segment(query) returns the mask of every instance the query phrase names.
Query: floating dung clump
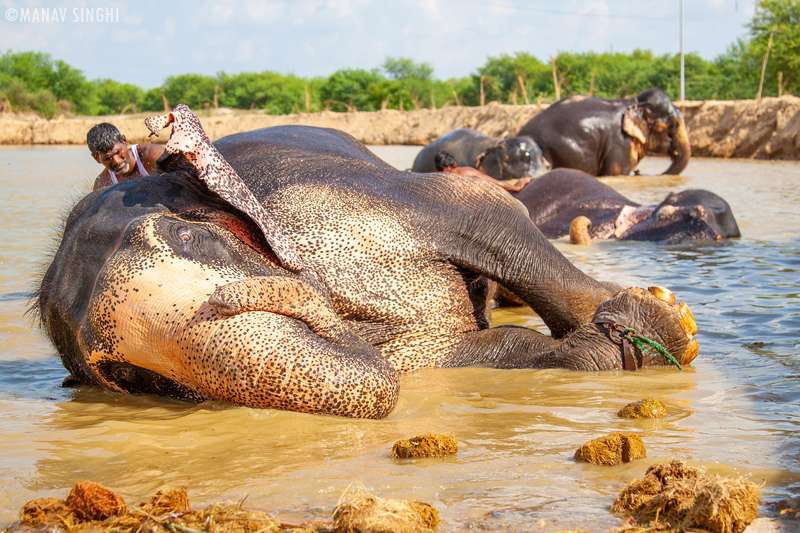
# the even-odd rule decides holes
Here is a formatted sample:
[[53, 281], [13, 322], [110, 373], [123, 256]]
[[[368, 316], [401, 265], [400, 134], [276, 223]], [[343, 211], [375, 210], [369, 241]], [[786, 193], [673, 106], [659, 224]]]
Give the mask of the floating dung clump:
[[127, 506], [124, 499], [118, 494], [100, 484], [90, 481], [79, 481], [74, 485], [67, 498], [66, 503], [81, 521], [104, 520], [112, 516], [116, 516], [126, 514]]
[[454, 454], [458, 451], [457, 441], [451, 436], [438, 436], [431, 434], [418, 436], [411, 439], [397, 441], [394, 445], [390, 457], [395, 458], [442, 457]]
[[24, 505], [21, 511], [21, 523], [31, 526], [51, 526], [66, 527], [71, 530], [79, 520], [75, 515], [71, 508], [63, 501], [53, 497], [41, 498], [29, 502]]
[[[191, 510], [185, 488], [160, 490], [148, 501], [128, 510], [122, 498], [111, 490], [95, 483], [83, 481], [76, 484], [65, 501], [54, 498], [42, 498], [26, 503], [21, 512], [22, 523], [27, 526], [57, 526], [59, 531], [63, 530], [71, 532], [88, 531], [92, 533], [130, 532], [135, 533], [186, 533], [204, 531], [212, 531], [216, 533], [277, 533], [282, 531], [281, 525], [265, 512], [241, 509], [242, 502], [218, 503], [200, 510]], [[100, 518], [116, 507], [120, 514]]]
[[717, 533], [740, 533], [756, 518], [759, 495], [759, 486], [743, 478], [733, 479], [716, 476], [704, 476], [701, 471], [687, 465], [681, 461], [674, 460], [669, 463], [653, 465], [648, 469], [644, 478], [633, 481], [623, 490], [611, 508], [613, 512], [632, 514], [640, 523], [659, 522], [681, 529], [697, 528]]
[[438, 511], [431, 505], [426, 503], [403, 500], [381, 498], [369, 493], [360, 483], [352, 485], [345, 491], [333, 513], [333, 532], [338, 533], [417, 533], [430, 531], [438, 525], [439, 521]]
[[662, 402], [651, 398], [646, 398], [637, 402], [631, 403], [622, 408], [618, 413], [619, 417], [631, 419], [648, 418], [663, 418], [670, 415]]
[[634, 433], [625, 433], [615, 432], [607, 436], [595, 439], [583, 445], [576, 451], [574, 456], [575, 460], [601, 465], [613, 466], [623, 462], [627, 462], [646, 457], [646, 450], [640, 437]]
[[190, 510], [187, 488], [185, 486], [178, 488], [167, 488], [158, 490], [152, 497], [149, 504], [141, 506], [151, 514], [158, 515], [168, 513], [172, 513], [185, 512]]

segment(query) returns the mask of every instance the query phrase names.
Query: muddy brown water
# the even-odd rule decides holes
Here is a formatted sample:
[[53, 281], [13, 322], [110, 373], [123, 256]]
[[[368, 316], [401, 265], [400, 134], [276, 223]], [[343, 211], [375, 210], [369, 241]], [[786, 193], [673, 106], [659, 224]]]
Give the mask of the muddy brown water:
[[[329, 514], [346, 488], [358, 480], [377, 496], [421, 500], [432, 504], [441, 512], [443, 531], [470, 529], [503, 530], [607, 529], [622, 524], [608, 509], [621, 489], [653, 464], [677, 457], [711, 473], [763, 482], [762, 499], [769, 501], [800, 493], [800, 222], [800, 163], [693, 159], [682, 176], [617, 177], [603, 180], [639, 203], [657, 203], [671, 190], [707, 188], [729, 200], [744, 237], [730, 242], [675, 245], [599, 242], [587, 247], [571, 247], [562, 239], [555, 245], [587, 274], [628, 285], [668, 287], [693, 310], [699, 326], [700, 355], [687, 370], [587, 373], [552, 370], [496, 370], [477, 368], [423, 370], [402, 376], [399, 404], [385, 420], [369, 421], [244, 408], [214, 402], [192, 405], [156, 398], [110, 393], [91, 388], [63, 389], [59, 386], [66, 373], [50, 345], [25, 314], [29, 293], [53, 243], [55, 230], [70, 202], [86, 192], [99, 169], [84, 147], [0, 147], [0, 397], [0, 527], [16, 519], [24, 502], [42, 496], [64, 497], [74, 482], [89, 478], [119, 491], [130, 504], [142, 501], [162, 485], [187, 485], [194, 505], [247, 496], [247, 503], [289, 523]], [[637, 431], [645, 443], [648, 458], [615, 468], [574, 463], [572, 456], [582, 443], [614, 431]], [[395, 441], [428, 432], [455, 435], [460, 447], [457, 455], [444, 459], [394, 460], [387, 458]], [[615, 417], [620, 407], [648, 396], [664, 401], [671, 415], [661, 420], [625, 420]], [[374, 147], [376, 153], [399, 168], [409, 168], [419, 147]], [[496, 310], [494, 322], [544, 328], [527, 309]], [[646, 173], [660, 172], [669, 165], [663, 159], [646, 159], [640, 167]]]

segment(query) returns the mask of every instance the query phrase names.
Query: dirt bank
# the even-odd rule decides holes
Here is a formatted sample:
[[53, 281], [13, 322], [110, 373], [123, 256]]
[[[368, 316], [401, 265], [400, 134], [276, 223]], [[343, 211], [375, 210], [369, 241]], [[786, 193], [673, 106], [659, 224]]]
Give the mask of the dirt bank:
[[[482, 107], [447, 107], [436, 110], [425, 109], [413, 111], [384, 110], [375, 112], [336, 113], [330, 112], [274, 116], [257, 113], [238, 113], [227, 110], [216, 112], [200, 112], [201, 122], [212, 140], [234, 133], [276, 125], [297, 124], [342, 129], [366, 144], [381, 145], [401, 144], [410, 145], [424, 145], [452, 130], [463, 127], [471, 127], [493, 136], [513, 134], [546, 105], [504, 105], [493, 103]], [[800, 160], [800, 98], [793, 96], [759, 100], [684, 102], [679, 105], [684, 113], [694, 156]], [[131, 142], [144, 142], [148, 133], [143, 123], [144, 115], [129, 116], [58, 118], [47, 120], [35, 116], [5, 113], [0, 115], [0, 144], [85, 144], [85, 133], [97, 122], [108, 121], [118, 126]]]

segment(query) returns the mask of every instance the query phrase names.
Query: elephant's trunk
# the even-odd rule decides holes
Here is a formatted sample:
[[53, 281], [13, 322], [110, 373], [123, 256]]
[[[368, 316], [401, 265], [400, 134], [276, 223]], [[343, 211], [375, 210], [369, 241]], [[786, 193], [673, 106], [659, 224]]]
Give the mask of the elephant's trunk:
[[671, 130], [671, 140], [669, 153], [672, 163], [668, 169], [663, 174], [676, 175], [684, 170], [688, 163], [691, 155], [691, 150], [689, 138], [685, 123], [679, 112], [678, 115], [672, 119]]
[[583, 216], [579, 216], [574, 219], [570, 225], [569, 232], [570, 242], [571, 244], [586, 245], [590, 245], [592, 242], [589, 234], [589, 230], [592, 224], [590, 218]]
[[332, 302], [322, 288], [317, 285], [316, 281], [299, 277], [265, 276], [240, 280], [218, 287], [207, 301], [221, 314], [231, 316], [250, 311], [261, 311], [280, 314], [297, 319], [305, 323], [313, 332], [329, 342], [345, 348], [371, 350], [371, 346], [352, 332], [335, 313]]

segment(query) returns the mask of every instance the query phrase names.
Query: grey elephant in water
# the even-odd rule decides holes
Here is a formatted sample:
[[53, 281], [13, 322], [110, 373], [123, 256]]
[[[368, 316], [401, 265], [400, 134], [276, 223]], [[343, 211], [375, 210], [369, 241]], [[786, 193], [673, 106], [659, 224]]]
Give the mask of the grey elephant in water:
[[434, 160], [436, 154], [443, 151], [451, 154], [455, 159], [459, 167], [473, 167], [497, 180], [513, 180], [525, 178], [534, 178], [548, 171], [548, 165], [542, 157], [542, 152], [530, 137], [521, 136], [504, 138], [490, 137], [472, 128], [462, 128], [448, 133], [425, 147], [418, 153], [412, 166], [413, 172], [432, 172], [436, 170]]
[[616, 238], [620, 240], [659, 241], [672, 244], [693, 240], [719, 240], [740, 237], [740, 231], [729, 204], [721, 197], [709, 191], [693, 189], [670, 194], [658, 205], [643, 206], [624, 197], [609, 186], [583, 172], [570, 169], [555, 169], [530, 184], [515, 196], [528, 210], [531, 219], [540, 231], [549, 238], [554, 239], [570, 234], [574, 242], [587, 244], [591, 238]]
[[[59, 247], [37, 290], [36, 305], [44, 327], [74, 381], [121, 392], [154, 394], [192, 401], [217, 400], [254, 407], [372, 418], [384, 417], [392, 411], [398, 398], [398, 373], [425, 367], [480, 365], [502, 368], [632, 369], [671, 364], [663, 355], [626, 347], [621, 328], [629, 327], [664, 346], [682, 364], [697, 356], [696, 325], [687, 306], [666, 290], [630, 288], [614, 294], [568, 262], [533, 225], [522, 206], [500, 188], [478, 179], [442, 173], [418, 174], [399, 171], [383, 162], [350, 136], [335, 130], [286, 125], [228, 136], [210, 145], [195, 118], [170, 115], [158, 124], [174, 124], [161, 174], [135, 179], [87, 195], [70, 211]], [[502, 283], [530, 305], [551, 329], [552, 337], [524, 328], [489, 328], [487, 278]], [[457, 185], [459, 195], [443, 195]]]
[[691, 151], [689, 137], [681, 111], [673, 105], [666, 93], [659, 89], [649, 89], [632, 98], [610, 99], [581, 95], [573, 95], [562, 99], [534, 116], [516, 135], [531, 137], [541, 150], [543, 155], [553, 168], [571, 168], [583, 171], [594, 176], [629, 175], [647, 152], [668, 154], [672, 162], [664, 174], [679, 174], [689, 162]]

